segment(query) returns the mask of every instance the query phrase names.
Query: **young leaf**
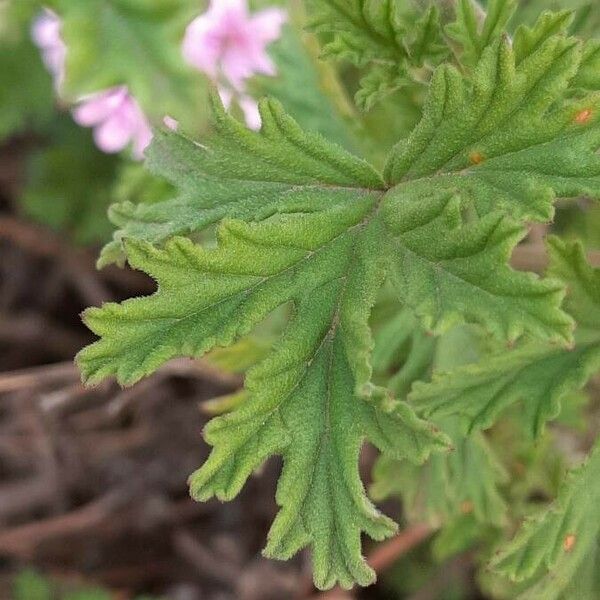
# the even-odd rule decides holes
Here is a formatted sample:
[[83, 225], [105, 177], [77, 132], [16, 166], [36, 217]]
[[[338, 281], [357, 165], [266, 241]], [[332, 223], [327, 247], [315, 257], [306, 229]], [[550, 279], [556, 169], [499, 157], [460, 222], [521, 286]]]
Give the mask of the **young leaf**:
[[445, 28], [448, 34], [460, 43], [463, 49], [463, 55], [460, 60], [468, 65], [475, 65], [482, 56], [484, 50], [503, 34], [516, 6], [516, 0], [489, 0], [485, 13], [477, 0], [458, 0], [456, 10], [456, 21]]
[[[600, 448], [598, 444], [584, 464], [570, 473], [560, 491], [557, 499], [551, 507], [528, 520], [521, 528], [513, 540], [507, 544], [493, 559], [491, 565], [494, 569], [516, 581], [533, 580], [533, 586], [518, 598], [530, 600], [541, 598], [548, 600], [559, 598], [572, 581], [583, 564], [597, 573], [598, 564], [586, 565], [588, 558], [597, 558], [598, 537], [600, 533], [600, 521], [597, 517], [597, 508], [600, 501]], [[595, 596], [577, 595], [586, 600]]]
[[312, 15], [310, 26], [314, 31], [330, 36], [323, 49], [323, 56], [346, 60], [359, 67], [370, 66], [370, 71], [361, 82], [361, 87], [356, 97], [358, 104], [364, 108], [371, 108], [379, 98], [416, 80], [416, 71], [424, 65], [438, 65], [448, 53], [442, 34], [439, 12], [434, 2], [426, 9], [418, 9], [406, 0], [311, 0]]
[[600, 102], [596, 96], [588, 96], [576, 102], [564, 100], [580, 65], [581, 51], [577, 40], [554, 35], [517, 66], [509, 40], [504, 40], [485, 50], [471, 80], [463, 77], [451, 66], [440, 67], [434, 76], [422, 120], [408, 140], [401, 142], [391, 154], [386, 170], [386, 178], [392, 184], [399, 184], [397, 189], [419, 201], [426, 197], [458, 193], [465, 204], [474, 206], [479, 215], [493, 210], [502, 210], [518, 219], [549, 220], [553, 213], [552, 205], [555, 197], [600, 197], [600, 157], [597, 152], [600, 142]]
[[525, 426], [534, 436], [539, 434], [545, 422], [555, 418], [560, 411], [560, 402], [566, 395], [583, 387], [592, 375], [600, 369], [600, 270], [591, 268], [586, 261], [582, 246], [576, 243], [566, 243], [554, 237], [548, 241], [551, 261], [549, 273], [568, 284], [567, 309], [579, 324], [575, 347], [570, 349], [530, 343], [519, 349], [488, 358], [485, 362], [466, 366], [449, 373], [438, 373], [431, 383], [415, 385], [410, 396], [411, 401], [428, 416], [463, 415], [471, 428], [486, 428], [492, 425], [502, 410], [516, 401], [523, 401], [522, 419]]

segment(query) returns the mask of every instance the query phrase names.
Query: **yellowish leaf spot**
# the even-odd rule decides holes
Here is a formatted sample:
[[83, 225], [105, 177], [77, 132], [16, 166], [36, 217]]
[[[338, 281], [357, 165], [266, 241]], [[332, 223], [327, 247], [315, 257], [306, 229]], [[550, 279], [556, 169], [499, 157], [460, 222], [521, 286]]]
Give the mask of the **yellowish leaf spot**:
[[474, 508], [473, 503], [470, 501], [463, 501], [460, 507], [461, 512], [466, 515], [472, 513]]
[[576, 115], [574, 119], [575, 123], [583, 125], [584, 124], [585, 124], [591, 119], [593, 112], [591, 109], [585, 109], [576, 114]]
[[474, 151], [469, 154], [469, 159], [471, 163], [472, 164], [476, 165], [480, 164], [484, 161], [484, 157], [481, 153], [477, 151]]
[[563, 549], [567, 552], [571, 552], [575, 545], [576, 541], [576, 536], [573, 534], [568, 534], [565, 538], [563, 542]]

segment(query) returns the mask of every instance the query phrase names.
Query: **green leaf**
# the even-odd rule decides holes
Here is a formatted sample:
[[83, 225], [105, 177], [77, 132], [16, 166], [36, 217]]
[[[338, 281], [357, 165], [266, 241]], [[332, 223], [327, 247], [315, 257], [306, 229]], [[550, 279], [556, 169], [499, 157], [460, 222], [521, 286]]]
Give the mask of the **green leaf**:
[[361, 530], [379, 540], [395, 531], [392, 522], [378, 513], [367, 501], [358, 474], [358, 454], [363, 438], [396, 457], [423, 460], [431, 450], [444, 446], [444, 438], [415, 417], [408, 407], [388, 399], [383, 391], [370, 385], [368, 315], [382, 274], [379, 262], [372, 260], [374, 245], [381, 233], [378, 222], [364, 223], [374, 204], [373, 193], [358, 190], [349, 204], [308, 215], [282, 215], [257, 224], [229, 221], [221, 224], [218, 249], [206, 251], [179, 237], [168, 243], [163, 251], [141, 242], [128, 242], [128, 258], [134, 267], [141, 267], [159, 281], [159, 292], [152, 297], [88, 311], [85, 322], [104, 339], [83, 351], [78, 360], [86, 377], [94, 381], [114, 372], [124, 384], [133, 382], [175, 354], [198, 355], [213, 346], [229, 344], [282, 303], [295, 300], [296, 314], [277, 349], [249, 373], [246, 384], [250, 396], [237, 411], [212, 421], [206, 428], [206, 440], [216, 447], [207, 462], [190, 480], [195, 498], [233, 498], [248, 477], [270, 454], [283, 454], [284, 464], [277, 497], [281, 510], [270, 532], [267, 555], [286, 559], [307, 544], [313, 547], [315, 580], [320, 587], [372, 582], [373, 574], [360, 555]]
[[[598, 590], [598, 542], [600, 531], [600, 521], [597, 517], [597, 508], [600, 501], [600, 447], [596, 446], [585, 463], [570, 473], [553, 505], [525, 522], [513, 540], [504, 546], [493, 559], [491, 565], [494, 569], [516, 581], [532, 580], [533, 586], [518, 597], [523, 600], [543, 599], [552, 600], [563, 597], [563, 592], [570, 587], [578, 592], [581, 582], [583, 594], [574, 596], [586, 600], [592, 600], [595, 596], [586, 594], [584, 582], [593, 583], [594, 595]], [[577, 578], [582, 566], [587, 573], [581, 581]]]
[[[278, 306], [291, 305], [293, 315], [286, 330], [269, 355], [247, 374], [248, 398], [231, 413], [213, 420], [206, 428], [206, 439], [214, 448], [207, 462], [190, 480], [196, 498], [233, 498], [253, 471], [272, 454], [282, 454], [285, 463], [276, 497], [281, 509], [268, 536], [267, 555], [286, 559], [306, 545], [313, 549], [315, 580], [320, 587], [372, 582], [373, 574], [359, 554], [362, 531], [378, 540], [394, 531], [393, 524], [367, 501], [358, 473], [358, 453], [365, 438], [391, 457], [418, 462], [447, 442], [447, 437], [416, 417], [409, 407], [372, 382], [370, 312], [382, 283], [389, 278], [403, 304], [414, 310], [425, 326], [438, 332], [463, 319], [478, 321], [499, 338], [513, 339], [523, 333], [559, 340], [570, 339], [571, 321], [558, 308], [564, 292], [558, 283], [511, 270], [506, 262], [523, 231], [493, 212], [478, 219], [452, 192], [417, 195], [404, 182], [390, 188], [371, 166], [317, 135], [306, 133], [271, 99], [261, 103], [262, 131], [250, 132], [216, 105], [216, 133], [201, 146], [173, 132], [159, 134], [150, 152], [149, 164], [181, 190], [176, 200], [146, 204], [133, 220], [125, 217], [121, 236], [130, 265], [151, 275], [159, 284], [154, 295], [85, 311], [85, 322], [101, 338], [77, 356], [84, 379], [92, 383], [113, 375], [123, 384], [132, 384], [174, 356], [198, 357], [217, 346], [228, 346], [263, 322]], [[205, 248], [175, 234], [198, 232], [218, 221], [217, 247]]]
[[192, 5], [188, 0], [164, 0], [150, 3], [137, 0], [88, 0], [83, 3], [79, 0], [51, 0], [47, 3], [58, 13], [62, 20], [62, 35], [68, 47], [65, 84], [62, 91], [68, 98], [77, 99], [84, 95], [125, 83], [154, 123], [161, 123], [166, 114], [178, 120], [186, 130], [201, 131], [206, 123], [206, 86], [202, 75], [186, 65], [181, 57], [180, 45], [186, 23], [194, 16]]
[[446, 30], [450, 36], [460, 43], [463, 49], [461, 61], [468, 65], [475, 65], [482, 56], [484, 50], [498, 39], [505, 31], [508, 22], [512, 16], [516, 6], [516, 0], [491, 0], [487, 3], [486, 12], [481, 8], [477, 0], [458, 0], [456, 8], [456, 21], [448, 26]]
[[433, 454], [424, 465], [416, 465], [384, 455], [378, 459], [373, 472], [373, 484], [370, 489], [370, 494], [377, 502], [392, 496], [402, 497], [404, 511], [411, 522], [426, 522], [435, 527], [448, 524], [460, 516], [472, 515], [477, 522], [501, 527], [506, 524], [507, 506], [498, 489], [506, 480], [507, 474], [483, 436], [479, 434], [466, 437], [452, 421], [439, 421], [440, 430], [450, 435], [453, 445], [453, 451], [447, 454]]
[[[119, 246], [122, 239], [138, 239], [158, 243], [170, 237], [200, 231], [226, 217], [261, 220], [276, 212], [309, 212], [317, 209], [325, 203], [344, 202], [354, 187], [380, 189], [383, 185], [379, 175], [366, 163], [348, 154], [334, 152], [326, 141], [317, 134], [303, 132], [275, 101], [264, 102], [262, 115], [265, 123], [262, 136], [258, 136], [225, 114], [219, 100], [213, 96], [213, 106], [215, 113], [215, 134], [200, 145], [174, 132], [158, 131], [149, 150], [147, 165], [152, 173], [169, 181], [177, 188], [180, 194], [162, 202], [135, 204], [128, 202], [113, 205], [108, 216], [119, 227], [113, 238]], [[334, 187], [333, 194], [328, 193], [330, 185]]]
[[565, 101], [573, 77], [577, 74], [581, 58], [581, 50], [578, 41], [554, 35], [517, 66], [511, 44], [505, 40], [485, 50], [471, 80], [463, 77], [451, 66], [439, 67], [434, 76], [422, 120], [408, 139], [400, 143], [391, 154], [386, 170], [386, 180], [416, 199], [447, 194], [458, 194], [465, 205], [473, 206], [480, 215], [500, 209], [518, 219], [549, 220], [553, 214], [552, 204], [556, 197], [600, 196], [600, 157], [597, 152], [600, 142], [600, 103], [595, 95], [576, 101]]
[[511, 251], [524, 235], [521, 228], [506, 221], [501, 215], [491, 214], [473, 223], [463, 223], [458, 198], [431, 197], [426, 205], [406, 196], [404, 186], [400, 185], [390, 191], [381, 209], [382, 217], [392, 235], [389, 267], [391, 280], [401, 301], [414, 310], [426, 329], [439, 333], [464, 319], [482, 324], [500, 338], [514, 340], [527, 331], [539, 336], [565, 340], [570, 339], [572, 323], [563, 313], [557, 310], [563, 295], [560, 281], [540, 280], [533, 275], [513, 271], [507, 264]]
[[[368, 315], [383, 275], [378, 246], [384, 234], [380, 220], [373, 214], [382, 193], [364, 186], [378, 185], [378, 176], [362, 162], [318, 140], [309, 147], [295, 125], [288, 127], [279, 107], [272, 102], [263, 104], [263, 137], [239, 128], [230, 118], [227, 125], [248, 144], [248, 156], [237, 153], [238, 166], [247, 179], [238, 181], [240, 196], [256, 187], [250, 178], [255, 172], [261, 186], [271, 173], [286, 181], [286, 188], [302, 202], [312, 202], [312, 208], [274, 216], [256, 224], [228, 220], [220, 223], [218, 248], [207, 251], [182, 238], [173, 238], [161, 251], [144, 242], [130, 240], [125, 244], [130, 264], [151, 274], [160, 284], [156, 295], [88, 311], [84, 320], [103, 339], [80, 353], [79, 363], [86, 378], [95, 382], [113, 373], [126, 385], [148, 374], [169, 358], [180, 354], [198, 356], [216, 345], [227, 345], [250, 330], [282, 303], [295, 302], [295, 315], [283, 339], [274, 352], [249, 373], [246, 385], [251, 397], [230, 415], [212, 421], [206, 430], [206, 440], [216, 447], [208, 461], [192, 478], [192, 493], [199, 498], [236, 496], [248, 476], [271, 454], [283, 454], [285, 464], [277, 497], [282, 510], [272, 527], [266, 552], [275, 557], [288, 557], [305, 545], [313, 546], [316, 583], [327, 588], [337, 581], [348, 587], [353, 581], [368, 584], [374, 577], [360, 555], [360, 535], [363, 530], [376, 539], [392, 534], [395, 526], [368, 503], [358, 476], [358, 453], [364, 437], [391, 455], [422, 461], [432, 449], [443, 447], [446, 438], [415, 418], [411, 410], [370, 384]], [[287, 161], [294, 160], [303, 170], [284, 170]], [[272, 141], [284, 133], [285, 153]], [[217, 170], [220, 154], [207, 152]]]
[[90, 132], [77, 126], [66, 116], [54, 123], [50, 130], [49, 145], [31, 155], [28, 164], [27, 175], [22, 195], [20, 200], [26, 214], [36, 220], [66, 234], [77, 244], [89, 244], [105, 241], [110, 238], [111, 226], [106, 215], [111, 199], [111, 186], [116, 176], [117, 158], [101, 153], [94, 145]]
[[11, 135], [22, 132], [27, 129], [43, 129], [51, 119], [54, 111], [54, 103], [52, 81], [42, 62], [39, 51], [31, 42], [26, 24], [1, 13], [0, 20], [5, 17], [7, 21], [5, 30], [0, 22], [0, 141]]
[[539, 435], [545, 422], [558, 416], [562, 399], [584, 386], [592, 375], [600, 369], [600, 270], [593, 269], [587, 264], [582, 245], [575, 243], [566, 243], [554, 237], [548, 241], [551, 260], [549, 273], [568, 284], [567, 309], [579, 324], [574, 348], [567, 349], [534, 343], [525, 344], [522, 348], [486, 358], [484, 362], [464, 367], [448, 373], [437, 373], [431, 383], [415, 385], [409, 397], [416, 407], [429, 417], [460, 414], [465, 417], [471, 428], [487, 428], [493, 424], [503, 409], [517, 401], [523, 401], [521, 421], [533, 436]]
[[368, 110], [382, 97], [405, 85], [419, 80], [421, 68], [426, 65], [437, 65], [446, 57], [448, 50], [443, 39], [439, 11], [435, 4], [421, 9], [408, 0], [312, 0], [310, 27], [324, 36], [323, 56], [346, 60], [359, 67], [371, 67], [356, 96], [357, 104]]

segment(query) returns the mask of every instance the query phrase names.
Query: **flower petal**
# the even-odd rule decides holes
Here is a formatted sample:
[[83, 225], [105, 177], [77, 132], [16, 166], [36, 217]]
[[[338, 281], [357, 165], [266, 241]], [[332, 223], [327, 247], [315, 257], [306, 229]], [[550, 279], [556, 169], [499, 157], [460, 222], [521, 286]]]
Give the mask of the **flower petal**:
[[88, 127], [98, 125], [108, 118], [114, 113], [122, 108], [128, 96], [127, 88], [124, 86], [119, 86], [84, 98], [79, 105], [72, 112], [74, 120], [81, 126]]

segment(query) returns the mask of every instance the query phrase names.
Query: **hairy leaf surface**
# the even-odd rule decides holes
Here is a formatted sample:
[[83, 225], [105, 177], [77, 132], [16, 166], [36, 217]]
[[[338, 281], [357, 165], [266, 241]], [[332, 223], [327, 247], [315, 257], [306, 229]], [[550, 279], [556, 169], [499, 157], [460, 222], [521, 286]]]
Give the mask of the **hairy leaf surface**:
[[346, 60], [359, 67], [369, 66], [370, 70], [361, 82], [361, 88], [355, 98], [363, 108], [371, 108], [381, 97], [410, 84], [419, 77], [419, 70], [425, 65], [438, 65], [449, 52], [443, 40], [439, 11], [436, 4], [427, 2], [424, 8], [409, 0], [312, 0], [309, 4], [311, 11], [310, 27], [315, 31], [329, 36], [323, 48], [323, 56]]
[[486, 428], [492, 425], [502, 410], [514, 402], [523, 401], [522, 419], [525, 426], [533, 435], [538, 435], [546, 421], [554, 419], [560, 411], [561, 400], [569, 394], [583, 387], [592, 375], [600, 369], [600, 270], [589, 267], [581, 244], [563, 242], [557, 238], [550, 238], [549, 245], [551, 258], [550, 273], [568, 284], [567, 308], [579, 324], [574, 348], [567, 349], [534, 343], [526, 344], [521, 348], [488, 358], [485, 362], [466, 366], [453, 372], [437, 374], [431, 383], [415, 385], [410, 396], [412, 403], [429, 416], [462, 414], [472, 428]]
[[[158, 135], [150, 152], [150, 165], [179, 189], [177, 198], [123, 209], [120, 233], [130, 265], [151, 275], [159, 285], [154, 295], [86, 311], [85, 321], [101, 339], [81, 352], [78, 359], [85, 379], [92, 383], [113, 375], [123, 384], [132, 384], [174, 356], [200, 356], [215, 347], [227, 346], [254, 329], [281, 305], [293, 307], [289, 325], [268, 356], [248, 372], [246, 401], [206, 426], [206, 439], [214, 448], [209, 459], [190, 481], [195, 498], [232, 498], [255, 469], [272, 454], [283, 455], [284, 465], [276, 499], [281, 508], [269, 535], [267, 555], [285, 558], [307, 545], [313, 549], [315, 580], [320, 587], [371, 582], [373, 574], [360, 555], [361, 531], [378, 540], [394, 531], [392, 523], [367, 501], [358, 473], [358, 454], [363, 440], [368, 439], [389, 456], [419, 462], [448, 440], [372, 380], [370, 314], [381, 284], [388, 279], [405, 308], [412, 310], [425, 328], [440, 333], [456, 322], [477, 321], [497, 338], [515, 340], [523, 334], [559, 342], [571, 340], [572, 320], [558, 308], [564, 294], [561, 282], [514, 271], [508, 265], [509, 254], [525, 233], [518, 222], [542, 210], [531, 206], [541, 192], [548, 215], [555, 195], [572, 195], [597, 185], [597, 120], [574, 124], [572, 110], [560, 104], [580, 60], [577, 46], [559, 36], [548, 40], [525, 61], [527, 77], [515, 74], [513, 52], [505, 42], [485, 51], [478, 69], [485, 86], [473, 85], [442, 67], [435, 77], [423, 122], [391, 158], [387, 184], [372, 166], [314, 134], [305, 133], [274, 100], [261, 102], [262, 131], [250, 132], [216, 105], [216, 134], [201, 145], [172, 132]], [[466, 150], [463, 127], [470, 107], [460, 116], [451, 110], [480, 89], [505, 100], [476, 108], [489, 146], [504, 149], [500, 159], [512, 167], [518, 155], [521, 177], [502, 175], [516, 184], [498, 198], [502, 184], [451, 157]], [[551, 118], [536, 135], [523, 122], [537, 96], [539, 106], [559, 105], [561, 128], [553, 128]], [[544, 157], [555, 147], [567, 172], [576, 161], [581, 169], [568, 187]], [[180, 235], [198, 232], [217, 222], [217, 247], [203, 247]], [[431, 114], [449, 109], [453, 117], [442, 141], [438, 140]], [[544, 149], [513, 151], [522, 141], [520, 135], [544, 136]], [[439, 90], [452, 80], [445, 108]], [[521, 114], [517, 121], [498, 117], [498, 112]], [[518, 83], [506, 88], [505, 68]], [[495, 209], [510, 206], [514, 221]], [[531, 81], [545, 81], [533, 94]], [[445, 163], [455, 165], [445, 173], [439, 170]]]
[[[568, 587], [584, 600], [591, 600], [597, 591], [598, 553], [598, 539], [600, 532], [600, 521], [597, 517], [597, 509], [600, 502], [600, 448], [596, 447], [584, 464], [569, 474], [556, 500], [551, 507], [526, 521], [517, 534], [492, 560], [492, 568], [516, 581], [532, 580], [532, 586], [518, 598], [522, 600], [532, 600], [537, 599], [554, 600], [562, 597]], [[581, 580], [574, 578], [581, 574]]]
[[422, 120], [408, 140], [401, 142], [391, 154], [386, 170], [386, 179], [405, 194], [420, 199], [431, 195], [457, 194], [481, 215], [493, 210], [503, 210], [514, 217], [543, 221], [552, 218], [555, 197], [600, 196], [600, 157], [596, 151], [600, 145], [599, 99], [590, 95], [577, 101], [566, 101], [565, 97], [580, 65], [581, 49], [577, 40], [553, 35], [517, 66], [510, 42], [505, 40], [485, 50], [471, 81], [449, 66], [440, 67], [434, 76]]

